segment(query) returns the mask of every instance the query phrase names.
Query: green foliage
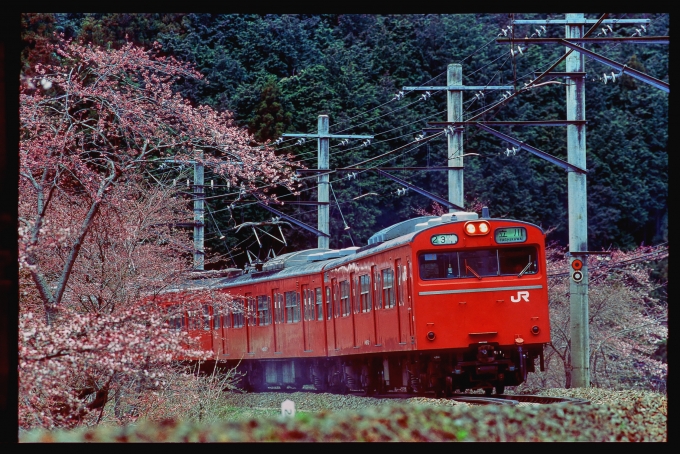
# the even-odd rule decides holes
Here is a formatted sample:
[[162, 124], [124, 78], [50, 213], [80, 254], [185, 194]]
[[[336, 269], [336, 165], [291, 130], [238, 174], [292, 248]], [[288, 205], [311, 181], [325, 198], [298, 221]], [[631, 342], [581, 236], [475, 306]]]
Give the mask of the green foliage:
[[[275, 140], [285, 132], [316, 133], [319, 114], [329, 114], [331, 133], [375, 135], [369, 147], [331, 140], [330, 168], [348, 167], [408, 144], [432, 121], [446, 120], [446, 97], [441, 91], [419, 102], [420, 91], [395, 101], [394, 95], [405, 86], [445, 84], [447, 64], [462, 62], [464, 85], [509, 85], [518, 88], [552, 65], [565, 51], [557, 45], [530, 45], [521, 54], [509, 55], [510, 45], [495, 42], [511, 22], [512, 14], [414, 14], [392, 15], [341, 14], [171, 14], [24, 14], [24, 68], [41, 58], [42, 41], [54, 30], [116, 47], [127, 39], [144, 44], [158, 40], [167, 54], [195, 64], [207, 81], [183, 81], [179, 91], [194, 102], [234, 111], [236, 123], [248, 128], [260, 141]], [[627, 75], [605, 85], [598, 78], [612, 69], [586, 58], [586, 93], [589, 250], [613, 247], [626, 248], [663, 241], [667, 235], [668, 197], [668, 94]], [[552, 231], [550, 238], [566, 245], [568, 238], [566, 172], [522, 150], [508, 157], [505, 152], [511, 145], [471, 125], [464, 131], [464, 152], [479, 154], [465, 158], [465, 202], [485, 201], [494, 216], [507, 216], [532, 222]], [[366, 171], [356, 180], [343, 180], [344, 173], [330, 175], [338, 204], [331, 197], [331, 247], [351, 244], [340, 215], [344, 217], [358, 246], [379, 229], [413, 216], [416, 209], [429, 206], [432, 201], [411, 191], [407, 196], [396, 196], [397, 183]], [[566, 118], [564, 79], [554, 79], [553, 83], [526, 92], [480, 118], [484, 120], [554, 120]], [[616, 44], [595, 49], [600, 54], [662, 80], [668, 80], [668, 45]], [[423, 166], [446, 165], [446, 141], [441, 137], [419, 146], [413, 145], [365, 166]], [[566, 161], [566, 134], [563, 127], [497, 127], [501, 131]], [[420, 188], [447, 198], [446, 172], [393, 172]], [[315, 247], [317, 240], [310, 232], [286, 228], [288, 247], [265, 238], [262, 251]], [[463, 95], [465, 118], [471, 118], [498, 101], [502, 92], [489, 90], [477, 100], [470, 91]], [[316, 139], [302, 145], [282, 144], [280, 153], [292, 153], [311, 169], [316, 167]], [[668, 36], [668, 14], [635, 14], [652, 20], [646, 35]], [[234, 216], [252, 222], [271, 218], [271, 213], [239, 203], [235, 207]], [[316, 228], [315, 210], [292, 205], [277, 208]], [[225, 219], [225, 208], [234, 198], [214, 199], [223, 232], [239, 224]], [[316, 200], [314, 178], [305, 182], [300, 193], [283, 199]], [[563, 14], [521, 14], [521, 19], [564, 18]], [[615, 25], [616, 36], [631, 36], [636, 26]], [[531, 35], [536, 26], [516, 25], [515, 36]], [[564, 27], [548, 26], [545, 37], [563, 37]], [[250, 232], [242, 231], [231, 241], [230, 245], [246, 241]], [[224, 251], [224, 244], [209, 239], [209, 246]], [[375, 192], [379, 195], [352, 200], [367, 192]], [[564, 71], [564, 62], [553, 69]]]

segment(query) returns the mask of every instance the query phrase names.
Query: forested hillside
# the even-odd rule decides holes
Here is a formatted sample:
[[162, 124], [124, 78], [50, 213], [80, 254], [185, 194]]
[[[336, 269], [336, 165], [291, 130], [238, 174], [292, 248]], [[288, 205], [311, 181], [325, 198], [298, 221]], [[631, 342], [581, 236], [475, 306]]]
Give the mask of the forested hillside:
[[[179, 83], [181, 94], [196, 103], [234, 112], [237, 124], [247, 128], [260, 141], [276, 141], [284, 133], [316, 133], [319, 114], [329, 114], [331, 133], [374, 135], [374, 139], [364, 147], [361, 140], [331, 140], [330, 169], [346, 166], [404, 147], [365, 166], [418, 167], [446, 165], [446, 139], [442, 137], [418, 144], [413, 141], [431, 121], [446, 121], [446, 91], [401, 91], [404, 86], [446, 86], [446, 68], [450, 63], [462, 63], [464, 85], [509, 85], [519, 89], [553, 64], [565, 51], [562, 45], [535, 44], [519, 52], [495, 41], [509, 33], [520, 36], [564, 37], [564, 26], [515, 25], [510, 33], [512, 19], [564, 19], [564, 15], [529, 14], [395, 15], [289, 15], [68, 13], [23, 15], [23, 73], [31, 76], [35, 64], [57, 58], [45, 50], [54, 32], [118, 50], [128, 41], [151, 49], [154, 40], [162, 44], [161, 53], [191, 63], [206, 78]], [[667, 240], [668, 198], [668, 93], [627, 76], [605, 81], [602, 74], [611, 75], [612, 68], [586, 58], [586, 93], [589, 250], [656, 244]], [[533, 222], [550, 231], [548, 239], [566, 244], [568, 230], [567, 205], [567, 174], [561, 168], [521, 150], [513, 153], [511, 145], [471, 125], [464, 132], [466, 207], [488, 206], [493, 217], [507, 216]], [[432, 209], [430, 200], [412, 191], [398, 196], [399, 184], [370, 172], [360, 172], [351, 180], [346, 172], [331, 174], [331, 247], [362, 246], [370, 235], [388, 225], [414, 216], [417, 209]], [[288, 245], [261, 234], [262, 249], [249, 228], [235, 229], [240, 223], [270, 220], [272, 213], [254, 205], [254, 200], [208, 172], [205, 179], [215, 184], [208, 189], [207, 244], [215, 253], [232, 254], [237, 265], [245, 263], [245, 248], [266, 257], [270, 247], [277, 254], [299, 248], [317, 247], [314, 235], [299, 228], [282, 227]], [[484, 120], [557, 120], [566, 118], [564, 79], [554, 79], [483, 115]], [[662, 44], [592, 44], [591, 50], [663, 81], [668, 81], [669, 48]], [[566, 161], [566, 128], [505, 126], [496, 129]], [[301, 180], [299, 195], [277, 186], [270, 189], [289, 203], [275, 208], [316, 228], [316, 206], [291, 203], [316, 200], [315, 178]], [[669, 14], [610, 14], [610, 18], [651, 18], [650, 25], [615, 25], [595, 31], [592, 36], [669, 36]], [[396, 171], [391, 173], [438, 196], [447, 197], [446, 172]], [[316, 168], [316, 139], [308, 139], [303, 145], [289, 139], [277, 144], [281, 154], [291, 153], [308, 168]], [[464, 92], [464, 119], [472, 117], [502, 98], [503, 91]], [[187, 169], [157, 169], [154, 178], [187, 179]], [[262, 227], [278, 237], [278, 228]], [[565, 71], [563, 62], [553, 70]], [[352, 228], [345, 231], [343, 220]]]

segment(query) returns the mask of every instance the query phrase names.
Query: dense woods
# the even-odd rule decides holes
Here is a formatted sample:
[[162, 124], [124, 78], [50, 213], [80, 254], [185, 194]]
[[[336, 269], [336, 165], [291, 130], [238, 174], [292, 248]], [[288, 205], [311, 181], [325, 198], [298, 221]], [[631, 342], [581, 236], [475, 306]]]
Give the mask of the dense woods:
[[[180, 80], [179, 92], [194, 103], [232, 111], [237, 124], [247, 127], [257, 141], [276, 140], [284, 133], [316, 133], [318, 114], [328, 114], [332, 133], [375, 135], [370, 145], [361, 147], [361, 141], [331, 140], [331, 168], [345, 167], [411, 143], [429, 121], [446, 121], [446, 94], [439, 90], [422, 100], [423, 92], [406, 92], [397, 99], [403, 86], [445, 86], [447, 64], [462, 63], [465, 85], [508, 85], [519, 88], [565, 53], [562, 47], [549, 44], [533, 45], [519, 53], [495, 40], [506, 35], [513, 19], [564, 18], [542, 14], [364, 15], [104, 14], [62, 14], [24, 15], [24, 70], [29, 75], [35, 62], [51, 58], [44, 48], [53, 31], [115, 49], [129, 41], [147, 47], [158, 40], [164, 54], [192, 63], [205, 78]], [[586, 90], [589, 249], [616, 247], [629, 249], [640, 244], [657, 244], [667, 237], [668, 157], [668, 93], [625, 75], [605, 84], [602, 76], [613, 69], [586, 58], [587, 81]], [[470, 126], [464, 132], [464, 153], [475, 153], [465, 159], [465, 202], [470, 206], [477, 202], [490, 206], [492, 216], [506, 216], [530, 221], [552, 230], [549, 239], [565, 244], [568, 231], [566, 173], [561, 169], [526, 152], [506, 153], [513, 146]], [[415, 209], [429, 206], [431, 201], [413, 192], [398, 197], [399, 185], [372, 172], [362, 172], [349, 181], [345, 172], [330, 176], [337, 201], [331, 199], [332, 248], [360, 244], [379, 229], [413, 215]], [[252, 206], [252, 199], [244, 199], [231, 209], [226, 209], [236, 198], [233, 189], [213, 188], [209, 205], [222, 232], [230, 232], [221, 242], [214, 223], [208, 223], [207, 245], [222, 253], [242, 242], [236, 261], [242, 265], [246, 260], [244, 248], [259, 249], [251, 231], [229, 231], [243, 222], [269, 220], [271, 213]], [[560, 81], [527, 92], [482, 117], [487, 120], [553, 120], [566, 118], [564, 88]], [[668, 45], [606, 44], [592, 49], [608, 58], [644, 72], [657, 79], [668, 80]], [[433, 166], [446, 164], [446, 140], [439, 137], [419, 146], [413, 145], [367, 166]], [[501, 131], [566, 161], [566, 130], [562, 127], [512, 127]], [[638, 25], [613, 25], [613, 32], [597, 30], [590, 36], [668, 36], [668, 14], [614, 15], [610, 18], [646, 18], [652, 21], [643, 31]], [[415, 185], [446, 198], [446, 176], [442, 171], [394, 173]], [[289, 139], [276, 146], [282, 152], [290, 152], [308, 168], [316, 168], [316, 140], [311, 139], [300, 145]], [[464, 118], [469, 118], [500, 99], [503, 91], [487, 91], [481, 97], [470, 91], [464, 94]], [[515, 25], [514, 36], [564, 37], [564, 27]], [[285, 232], [290, 249], [315, 246], [316, 238], [309, 232], [291, 228]], [[305, 180], [299, 197], [275, 187], [282, 200], [297, 201], [316, 200], [314, 178]], [[317, 218], [313, 207], [290, 204], [280, 210], [314, 226]], [[285, 245], [267, 237], [261, 254], [285, 252]], [[340, 213], [351, 227], [352, 239], [343, 229]], [[371, 192], [377, 193], [354, 201], [357, 196]], [[564, 62], [554, 70], [564, 70]]]
[[[564, 26], [511, 26], [513, 19], [560, 18], [564, 15], [527, 14], [399, 15], [328, 14], [269, 15], [213, 14], [33, 13], [22, 15], [20, 242], [22, 425], [52, 427], [92, 423], [102, 418], [105, 402], [115, 402], [116, 421], [134, 421], [143, 408], [151, 408], [145, 389], [157, 390], [157, 377], [172, 375], [160, 364], [161, 350], [186, 348], [163, 327], [163, 314], [137, 303], [141, 294], [160, 290], [191, 267], [191, 230], [178, 227], [190, 219], [191, 195], [183, 184], [190, 178], [195, 149], [205, 149], [207, 268], [246, 265], [246, 249], [260, 257], [316, 246], [317, 238], [303, 229], [282, 227], [286, 244], [274, 238], [279, 230], [263, 224], [259, 239], [241, 223], [270, 221], [272, 214], [254, 203], [263, 200], [288, 215], [316, 228], [316, 206], [295, 203], [316, 200], [316, 178], [291, 178], [296, 167], [316, 168], [317, 141], [284, 139], [282, 133], [316, 133], [319, 114], [329, 115], [331, 133], [373, 135], [371, 142], [330, 140], [330, 169], [344, 167], [399, 149], [367, 166], [422, 167], [446, 165], [446, 138], [414, 142], [429, 122], [446, 121], [446, 92], [402, 91], [404, 86], [444, 86], [448, 64], [462, 63], [464, 85], [508, 85], [519, 89], [563, 55], [564, 47], [550, 44], [533, 45], [520, 52], [495, 40], [506, 35], [564, 37]], [[613, 69], [586, 58], [586, 93], [589, 249], [625, 251], [611, 262], [621, 269], [632, 256], [640, 264], [646, 247], [668, 241], [668, 93], [628, 76], [604, 79]], [[643, 387], [651, 375], [655, 390], [665, 391], [665, 265], [658, 265], [652, 280], [644, 268], [606, 273], [593, 282], [593, 369], [599, 386]], [[464, 130], [466, 208], [476, 211], [487, 205], [493, 217], [511, 217], [542, 225], [554, 247], [551, 264], [559, 271], [567, 238], [567, 172], [472, 126]], [[439, 208], [413, 191], [397, 194], [397, 183], [369, 172], [331, 173], [331, 247], [359, 246], [384, 226]], [[564, 81], [556, 79], [485, 113], [482, 120], [565, 120]], [[594, 52], [668, 82], [669, 45], [623, 44], [592, 45]], [[537, 378], [536, 386], [568, 385], [568, 338], [559, 331], [568, 326], [565, 281], [555, 276], [550, 298], [555, 330], [551, 372]], [[501, 131], [566, 161], [566, 131], [561, 127], [511, 127]], [[614, 15], [610, 18], [650, 18], [650, 25], [614, 25], [594, 32], [593, 36], [669, 36], [669, 14]], [[444, 198], [448, 193], [444, 171], [392, 171], [396, 176]], [[465, 92], [464, 120], [479, 114], [501, 99], [503, 91]], [[152, 335], [166, 340], [160, 351], [112, 349]], [[624, 364], [613, 377], [611, 363]], [[91, 347], [74, 348], [75, 338]], [[36, 382], [50, 392], [35, 393]]]

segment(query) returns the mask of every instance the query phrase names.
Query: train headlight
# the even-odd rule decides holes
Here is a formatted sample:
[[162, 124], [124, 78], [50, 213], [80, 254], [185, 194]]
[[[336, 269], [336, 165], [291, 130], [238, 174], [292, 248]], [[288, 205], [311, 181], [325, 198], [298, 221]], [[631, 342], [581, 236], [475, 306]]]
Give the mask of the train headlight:
[[471, 236], [480, 235], [487, 235], [490, 231], [490, 224], [486, 221], [470, 221], [465, 224], [464, 229], [466, 234]]
[[531, 328], [531, 332], [535, 335], [539, 334], [540, 330], [538, 326], [537, 327], [536, 325]]
[[434, 332], [430, 331], [431, 332], [428, 332], [426, 336], [429, 341], [433, 341], [435, 338], [436, 337]]

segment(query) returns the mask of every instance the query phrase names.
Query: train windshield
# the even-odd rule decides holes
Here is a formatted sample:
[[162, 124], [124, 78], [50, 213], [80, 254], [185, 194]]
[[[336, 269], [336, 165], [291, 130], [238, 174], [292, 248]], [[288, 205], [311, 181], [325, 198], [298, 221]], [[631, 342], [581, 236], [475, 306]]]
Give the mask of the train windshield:
[[520, 277], [526, 274], [534, 274], [538, 272], [537, 251], [535, 247], [529, 246], [522, 246], [458, 251], [442, 251], [421, 253], [418, 257], [418, 261], [420, 278], [424, 280], [451, 279], [474, 277], [480, 279], [491, 276], [508, 276], [513, 275]]

